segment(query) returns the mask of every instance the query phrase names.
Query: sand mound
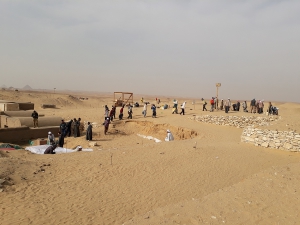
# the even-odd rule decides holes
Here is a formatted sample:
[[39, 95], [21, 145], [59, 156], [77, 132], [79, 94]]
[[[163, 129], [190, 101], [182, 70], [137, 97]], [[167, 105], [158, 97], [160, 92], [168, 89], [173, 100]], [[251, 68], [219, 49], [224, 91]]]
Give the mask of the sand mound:
[[[145, 215], [134, 218], [129, 221], [124, 223], [124, 225], [151, 224], [250, 224], [295, 224], [291, 221], [300, 220], [300, 214], [290, 214], [294, 209], [295, 206], [300, 204], [300, 200], [297, 196], [298, 186], [297, 180], [300, 163], [282, 166], [274, 167], [253, 175], [243, 181], [228, 187], [223, 188], [206, 196], [202, 199], [193, 198], [187, 201], [183, 201], [173, 205], [170, 205], [147, 212]], [[287, 199], [294, 199], [293, 204]], [[280, 185], [276, 184], [278, 181]]]
[[6, 182], [2, 183], [2, 188], [5, 188], [5, 190], [15, 190], [11, 186], [19, 182], [29, 175], [28, 172], [28, 168], [32, 166], [29, 166], [35, 163], [33, 163], [28, 162], [28, 161], [16, 158], [11, 158], [9, 155], [12, 153], [5, 153], [4, 151], [0, 151], [0, 165], [1, 163], [0, 172], [0, 179], [6, 180], [4, 181]]
[[[289, 103], [274, 103], [273, 105], [277, 106], [278, 107], [292, 108], [299, 107], [299, 103], [293, 103], [287, 102]], [[268, 104], [265, 104], [265, 106], [268, 106]]]

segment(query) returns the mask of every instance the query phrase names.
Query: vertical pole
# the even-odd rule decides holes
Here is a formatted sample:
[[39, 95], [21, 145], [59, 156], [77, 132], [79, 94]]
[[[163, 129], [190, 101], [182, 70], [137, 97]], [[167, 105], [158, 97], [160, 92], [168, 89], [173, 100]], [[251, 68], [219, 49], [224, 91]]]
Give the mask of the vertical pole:
[[218, 91], [219, 85], [215, 85], [217, 86], [217, 94], [216, 95], [217, 99], [216, 104], [217, 104], [216, 108], [218, 111], [218, 102], [219, 100], [218, 95]]

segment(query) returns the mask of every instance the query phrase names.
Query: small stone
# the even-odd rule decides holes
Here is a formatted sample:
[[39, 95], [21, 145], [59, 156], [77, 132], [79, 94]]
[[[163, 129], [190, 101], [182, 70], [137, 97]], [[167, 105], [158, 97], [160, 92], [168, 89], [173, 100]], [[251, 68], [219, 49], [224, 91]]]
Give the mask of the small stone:
[[269, 145], [269, 143], [267, 142], [265, 142], [261, 144], [261, 146], [267, 148]]
[[5, 190], [1, 189], [0, 188], [0, 192], [3, 192]]
[[2, 184], [6, 181], [4, 179], [0, 179], [0, 184]]
[[290, 143], [286, 143], [283, 145], [283, 149], [284, 148], [288, 150], [292, 149], [293, 145], [289, 144]]
[[99, 145], [96, 143], [98, 142], [89, 142], [89, 146], [92, 147]]

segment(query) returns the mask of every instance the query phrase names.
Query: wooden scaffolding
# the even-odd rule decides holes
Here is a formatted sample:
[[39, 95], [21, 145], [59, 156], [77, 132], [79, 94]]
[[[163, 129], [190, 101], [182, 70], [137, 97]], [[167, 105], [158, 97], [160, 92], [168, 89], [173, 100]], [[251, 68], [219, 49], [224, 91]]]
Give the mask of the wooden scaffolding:
[[133, 105], [133, 93], [129, 92], [114, 92], [114, 98], [115, 106], [118, 107], [116, 106], [121, 106], [130, 104]]

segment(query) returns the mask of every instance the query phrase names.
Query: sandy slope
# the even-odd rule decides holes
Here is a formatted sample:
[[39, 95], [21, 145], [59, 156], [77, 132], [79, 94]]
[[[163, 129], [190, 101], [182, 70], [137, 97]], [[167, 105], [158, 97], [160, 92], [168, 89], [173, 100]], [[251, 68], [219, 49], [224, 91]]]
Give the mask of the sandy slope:
[[[115, 121], [110, 128], [110, 133], [104, 137], [102, 125], [94, 129], [94, 139], [101, 145], [94, 148], [94, 152], [84, 152], [56, 155], [34, 155], [22, 150], [0, 154], [0, 177], [11, 177], [10, 183], [0, 195], [0, 212], [1, 224], [211, 224], [297, 224], [300, 220], [298, 210], [299, 200], [298, 187], [300, 183], [299, 176], [299, 154], [257, 147], [240, 142], [241, 129], [198, 123], [186, 118], [191, 115], [209, 114], [201, 111], [201, 104], [196, 101], [195, 111], [190, 100], [184, 99], [188, 101], [187, 116], [171, 115], [171, 110], [158, 110], [158, 118], [150, 118], [150, 109], [147, 118], [142, 118], [142, 108], [134, 108], [134, 117], [131, 122]], [[0, 98], [23, 101], [33, 101], [37, 106], [43, 103], [57, 104], [59, 109], [36, 109], [47, 116], [56, 115], [65, 118], [81, 117], [85, 121], [96, 122], [100, 125], [104, 119], [103, 104], [111, 105], [112, 99], [107, 96], [95, 96], [86, 101], [76, 100], [64, 94], [25, 92], [2, 92]], [[278, 103], [282, 119], [267, 128], [283, 130], [299, 129], [299, 104], [289, 103]], [[137, 133], [163, 139], [167, 128], [172, 130], [176, 141], [159, 143], [139, 137]], [[83, 136], [75, 139], [71, 137], [66, 139], [68, 149], [77, 145], [89, 147]], [[162, 103], [171, 103], [170, 99], [164, 98]], [[242, 112], [236, 113], [230, 115], [248, 115]], [[212, 114], [225, 115], [221, 111]], [[193, 147], [197, 141], [197, 149]]]

